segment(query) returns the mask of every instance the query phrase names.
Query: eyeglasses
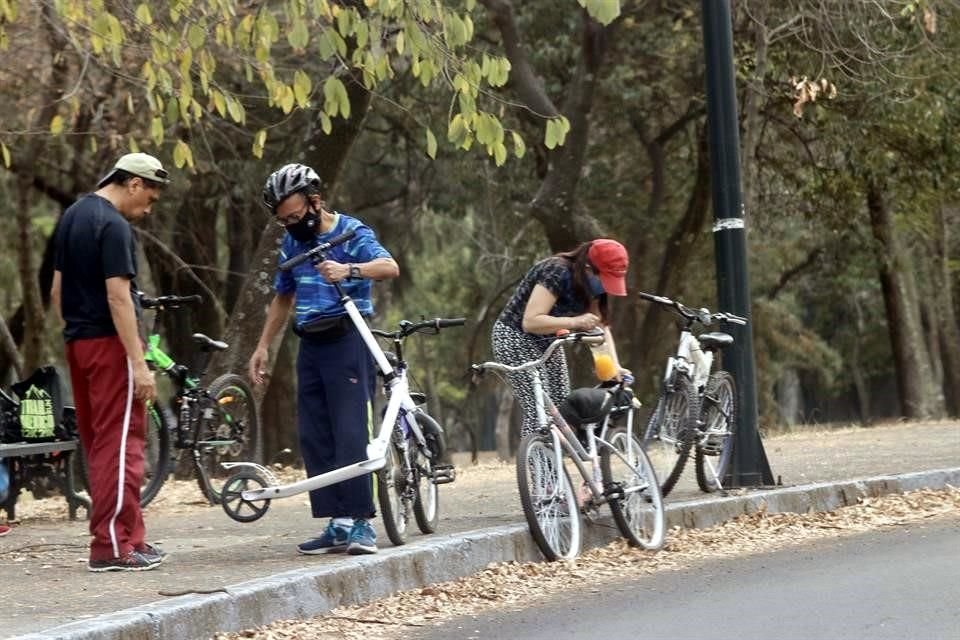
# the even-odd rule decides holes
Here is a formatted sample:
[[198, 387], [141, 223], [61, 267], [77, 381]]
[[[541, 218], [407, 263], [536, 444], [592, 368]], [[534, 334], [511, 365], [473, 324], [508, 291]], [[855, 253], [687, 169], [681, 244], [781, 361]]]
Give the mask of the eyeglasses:
[[305, 205], [303, 209], [296, 213], [289, 214], [282, 217], [275, 215], [274, 217], [274, 221], [278, 226], [286, 227], [297, 223], [304, 217], [309, 209], [309, 205]]

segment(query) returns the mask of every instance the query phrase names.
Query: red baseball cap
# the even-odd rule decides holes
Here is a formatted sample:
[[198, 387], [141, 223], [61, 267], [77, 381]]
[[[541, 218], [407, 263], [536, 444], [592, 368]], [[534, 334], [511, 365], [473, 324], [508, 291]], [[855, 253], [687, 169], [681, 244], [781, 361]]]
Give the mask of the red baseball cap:
[[597, 239], [592, 241], [588, 253], [588, 258], [601, 282], [606, 293], [619, 296], [627, 295], [625, 278], [629, 264], [628, 254], [624, 246], [615, 240], [609, 239]]

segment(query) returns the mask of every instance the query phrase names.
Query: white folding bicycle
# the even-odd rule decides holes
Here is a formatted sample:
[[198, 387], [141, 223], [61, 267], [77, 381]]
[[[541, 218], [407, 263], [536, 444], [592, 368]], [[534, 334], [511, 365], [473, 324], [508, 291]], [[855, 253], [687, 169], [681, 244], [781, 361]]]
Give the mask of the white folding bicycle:
[[[266, 514], [271, 500], [293, 496], [367, 474], [375, 473], [379, 488], [381, 510], [388, 536], [395, 545], [403, 544], [411, 508], [423, 533], [432, 533], [436, 527], [438, 512], [437, 485], [452, 482], [455, 477], [453, 468], [439, 461], [443, 428], [420, 407], [425, 401], [423, 394], [410, 392], [406, 364], [401, 354], [386, 354], [357, 308], [356, 303], [335, 283], [341, 303], [377, 364], [388, 400], [376, 438], [368, 444], [365, 460], [290, 484], [282, 484], [267, 467], [251, 462], [223, 463], [224, 467], [235, 470], [223, 485], [221, 505], [228, 516], [239, 522], [254, 522]], [[450, 319], [437, 318], [419, 323], [401, 322], [400, 331], [393, 333], [375, 331], [382, 337], [393, 339], [399, 353], [399, 341], [414, 332], [435, 332], [445, 327], [464, 325], [464, 318]], [[354, 231], [349, 231], [280, 264], [278, 269], [289, 270], [309, 260], [317, 264], [326, 259], [326, 251], [354, 237]]]

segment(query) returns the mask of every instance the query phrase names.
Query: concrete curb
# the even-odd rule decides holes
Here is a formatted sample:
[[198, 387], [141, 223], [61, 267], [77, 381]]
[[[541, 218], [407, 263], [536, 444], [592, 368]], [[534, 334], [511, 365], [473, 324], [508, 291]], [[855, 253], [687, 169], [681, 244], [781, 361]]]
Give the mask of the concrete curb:
[[[185, 595], [51, 628], [46, 631], [19, 636], [21, 640], [59, 639], [68, 640], [119, 640], [175, 638], [181, 639], [208, 638], [218, 631], [242, 630], [285, 619], [314, 617], [339, 606], [366, 602], [400, 591], [407, 590], [476, 573], [492, 563], [541, 559], [523, 523], [431, 538], [372, 556], [355, 557], [348, 563], [300, 569], [232, 585], [222, 593]], [[668, 505], [667, 520], [670, 527], [705, 528], [757, 511], [801, 513], [830, 510], [857, 503], [860, 499], [927, 488], [936, 489], [960, 485], [960, 467], [946, 469], [750, 492], [741, 495], [693, 500]], [[599, 546], [617, 537], [617, 531], [608, 525], [586, 526], [584, 547]]]

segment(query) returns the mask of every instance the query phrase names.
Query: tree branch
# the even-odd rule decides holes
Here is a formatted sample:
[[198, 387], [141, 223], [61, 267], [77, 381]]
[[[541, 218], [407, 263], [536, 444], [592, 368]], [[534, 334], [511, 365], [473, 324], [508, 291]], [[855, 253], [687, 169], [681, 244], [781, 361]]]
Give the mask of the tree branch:
[[481, 4], [486, 7], [494, 23], [500, 31], [504, 48], [511, 65], [510, 84], [517, 92], [525, 107], [538, 116], [545, 118], [557, 117], [561, 114], [547, 95], [542, 81], [533, 68], [522, 45], [522, 37], [516, 24], [511, 0], [480, 0]]

